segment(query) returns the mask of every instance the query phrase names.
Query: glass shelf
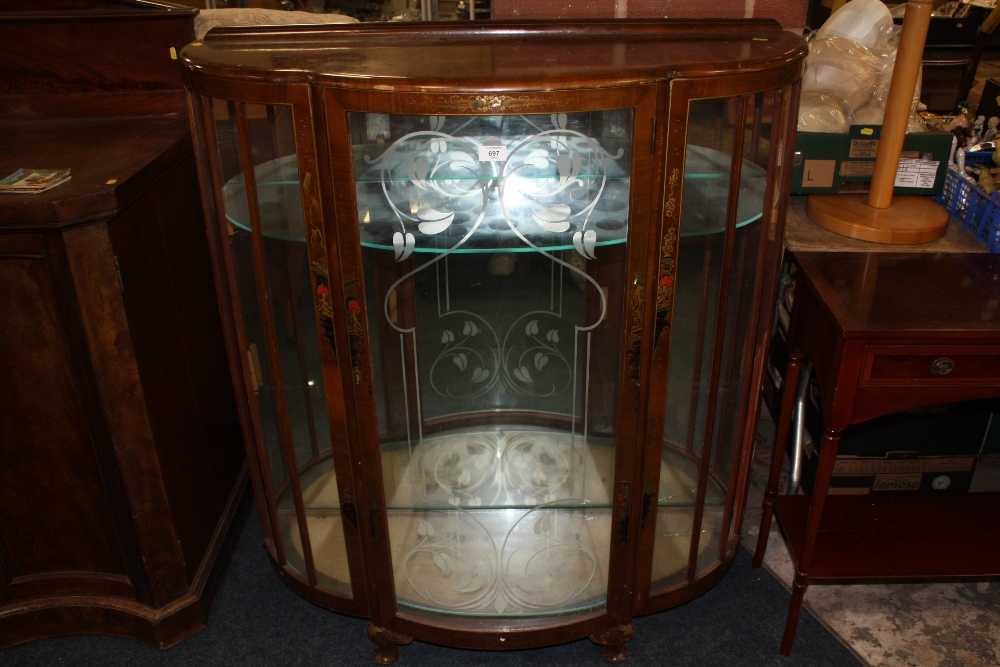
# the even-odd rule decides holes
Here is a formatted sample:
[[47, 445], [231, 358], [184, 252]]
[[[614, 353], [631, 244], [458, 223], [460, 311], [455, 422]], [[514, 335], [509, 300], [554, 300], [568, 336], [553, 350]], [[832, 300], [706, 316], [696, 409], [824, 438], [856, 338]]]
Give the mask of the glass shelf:
[[[416, 253], [508, 253], [536, 252], [536, 248], [523, 244], [520, 235], [544, 251], [574, 250], [573, 235], [580, 226], [571, 226], [563, 233], [554, 233], [542, 229], [533, 219], [530, 195], [516, 198], [524, 200], [520, 205], [507, 208], [505, 216], [499, 200], [496, 173], [486, 179], [485, 196], [478, 190], [467, 196], [450, 200], [446, 214], [453, 214], [452, 221], [441, 234], [425, 235], [412, 251]], [[681, 237], [717, 234], [723, 231], [729, 180], [728, 157], [713, 149], [689, 145], [681, 228]], [[264, 235], [279, 240], [304, 242], [304, 235], [296, 156], [292, 155], [260, 164], [255, 171]], [[626, 241], [628, 213], [628, 177], [619, 169], [614, 169], [603, 184], [594, 174], [581, 173], [578, 177], [582, 184], [568, 188], [568, 199], [582, 202], [593, 201], [592, 192], [603, 187], [585, 226], [597, 233], [596, 247], [620, 244]], [[400, 226], [377, 177], [380, 168], [368, 166], [357, 182], [362, 247], [393, 251], [393, 236]], [[744, 160], [736, 227], [751, 224], [761, 217], [766, 171], [758, 165]], [[238, 173], [224, 187], [227, 221], [236, 227], [249, 231], [249, 215], [243, 175]], [[558, 178], [550, 169], [543, 175], [533, 175], [530, 180]], [[435, 177], [438, 182], [476, 181], [472, 177], [447, 179]], [[408, 178], [389, 181], [396, 188], [406, 188]], [[406, 214], [414, 215], [421, 209], [412, 205]]]
[[[593, 444], [557, 431], [496, 429], [455, 433], [425, 440], [411, 454], [406, 448], [382, 453], [387, 492], [388, 529], [398, 557], [394, 562], [402, 607], [455, 615], [521, 617], [584, 612], [602, 605], [611, 530], [611, 488], [605, 472], [614, 453], [613, 443]], [[679, 576], [686, 570], [691, 540], [691, 513], [696, 505], [698, 464], [672, 447], [662, 466], [656, 538], [669, 553], [656, 564], [656, 578]], [[311, 543], [326, 545], [340, 536], [339, 494], [334, 470], [324, 461], [303, 474], [305, 510]], [[342, 549], [324, 549], [317, 557], [317, 570], [334, 579], [345, 576], [347, 566]], [[712, 480], [705, 503], [707, 517], [716, 522], [723, 514], [725, 491]], [[712, 523], [702, 530], [707, 537], [699, 545], [699, 554], [718, 545], [711, 538], [716, 529]], [[538, 578], [554, 571], [561, 572], [564, 586], [542, 585]], [[290, 515], [293, 510], [290, 496], [279, 501], [279, 512]], [[294, 548], [301, 553], [301, 542], [291, 535]]]

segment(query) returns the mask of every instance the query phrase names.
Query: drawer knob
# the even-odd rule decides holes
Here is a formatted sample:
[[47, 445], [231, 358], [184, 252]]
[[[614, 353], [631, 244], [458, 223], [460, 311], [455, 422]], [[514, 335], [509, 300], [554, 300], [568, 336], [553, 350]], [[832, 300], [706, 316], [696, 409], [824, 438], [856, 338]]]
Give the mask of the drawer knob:
[[931, 372], [936, 375], [942, 376], [951, 373], [955, 367], [955, 362], [949, 358], [940, 358], [931, 363]]

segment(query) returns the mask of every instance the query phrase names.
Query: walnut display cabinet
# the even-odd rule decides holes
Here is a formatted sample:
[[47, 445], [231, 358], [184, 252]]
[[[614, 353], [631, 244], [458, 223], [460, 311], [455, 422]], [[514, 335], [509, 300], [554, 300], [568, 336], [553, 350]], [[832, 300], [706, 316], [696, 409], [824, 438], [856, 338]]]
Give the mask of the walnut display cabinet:
[[590, 636], [612, 662], [626, 658], [632, 616], [673, 607], [703, 593], [724, 575], [737, 549], [781, 244], [803, 43], [771, 21], [585, 21], [460, 24], [370, 24], [314, 28], [217, 30], [183, 50], [220, 294], [228, 309], [228, 339], [246, 410], [249, 453], [267, 548], [281, 578], [302, 596], [333, 610], [371, 618], [376, 661], [388, 664], [411, 638], [459, 647], [500, 649], [542, 646]]

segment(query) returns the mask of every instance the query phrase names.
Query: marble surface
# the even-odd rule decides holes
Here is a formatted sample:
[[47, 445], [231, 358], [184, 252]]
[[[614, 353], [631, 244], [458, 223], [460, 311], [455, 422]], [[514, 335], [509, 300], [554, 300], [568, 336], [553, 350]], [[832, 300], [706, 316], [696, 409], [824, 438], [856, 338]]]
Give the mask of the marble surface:
[[945, 236], [934, 242], [916, 245], [894, 245], [877, 243], [854, 239], [836, 233], [821, 227], [810, 220], [805, 212], [807, 196], [791, 196], [786, 220], [785, 247], [792, 251], [880, 252], [947, 252], [978, 253], [987, 251], [970, 234], [953, 222], [949, 223]]

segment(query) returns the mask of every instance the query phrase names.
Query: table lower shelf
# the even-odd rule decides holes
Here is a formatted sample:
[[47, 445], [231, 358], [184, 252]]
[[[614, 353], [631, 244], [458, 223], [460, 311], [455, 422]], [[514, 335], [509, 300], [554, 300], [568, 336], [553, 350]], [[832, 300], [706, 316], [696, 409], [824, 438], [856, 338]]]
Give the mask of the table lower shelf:
[[[809, 574], [809, 583], [837, 583], [980, 580], [1000, 579], [1000, 497], [999, 493], [928, 494], [880, 494], [827, 497]], [[775, 514], [797, 568], [804, 550], [806, 524], [811, 496], [779, 496], [775, 501]]]

